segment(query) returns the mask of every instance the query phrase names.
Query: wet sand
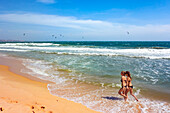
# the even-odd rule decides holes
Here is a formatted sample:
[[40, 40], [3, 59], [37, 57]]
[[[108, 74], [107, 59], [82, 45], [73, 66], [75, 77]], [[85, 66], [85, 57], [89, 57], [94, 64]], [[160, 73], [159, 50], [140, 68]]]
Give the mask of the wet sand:
[[47, 88], [47, 83], [44, 83], [32, 80], [29, 79], [14, 73], [10, 71], [8, 66], [0, 65], [0, 111], [2, 111], [5, 113], [53, 113], [96, 113], [96, 111], [94, 111], [81, 104], [58, 97], [50, 94]]

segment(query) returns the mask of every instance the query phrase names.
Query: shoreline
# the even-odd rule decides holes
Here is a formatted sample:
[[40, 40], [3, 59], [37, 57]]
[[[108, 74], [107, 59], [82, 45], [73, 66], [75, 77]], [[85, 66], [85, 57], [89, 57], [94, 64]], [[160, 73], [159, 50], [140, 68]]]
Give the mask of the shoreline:
[[30, 112], [34, 113], [38, 112], [53, 113], [57, 112], [58, 113], [81, 113], [97, 113], [97, 111], [92, 110], [83, 105], [79, 103], [76, 103], [72, 101], [67, 100], [63, 98], [58, 97], [51, 94], [47, 88], [47, 83], [43, 83], [38, 81], [30, 80], [30, 79], [14, 73], [10, 71], [10, 67], [4, 65], [0, 65], [0, 90], [1, 88], [0, 95], [0, 107], [2, 107], [2, 110], [7, 113], [9, 112], [11, 113], [15, 113], [17, 110], [17, 113], [30, 113]]
[[51, 81], [45, 80], [35, 77], [30, 74], [22, 72], [22, 69], [25, 71], [31, 72], [31, 70], [27, 68], [22, 64], [22, 60], [19, 59], [12, 56], [2, 56], [7, 54], [0, 54], [0, 65], [4, 65], [10, 67], [9, 70], [10, 71], [14, 73], [27, 78], [31, 80], [45, 83], [52, 83]]

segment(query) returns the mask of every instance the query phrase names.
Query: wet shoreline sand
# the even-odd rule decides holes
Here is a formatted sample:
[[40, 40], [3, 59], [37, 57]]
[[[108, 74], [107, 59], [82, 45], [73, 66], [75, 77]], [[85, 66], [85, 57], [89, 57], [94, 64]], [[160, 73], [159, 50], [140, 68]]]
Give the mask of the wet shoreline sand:
[[57, 113], [81, 113], [94, 113], [97, 111], [94, 111], [81, 104], [70, 101], [50, 94], [47, 88], [47, 84], [45, 83], [40, 82], [31, 80], [27, 78], [21, 76], [10, 71], [8, 70], [11, 70], [8, 66], [0, 65], [0, 106], [2, 109], [4, 113], [30, 113]]

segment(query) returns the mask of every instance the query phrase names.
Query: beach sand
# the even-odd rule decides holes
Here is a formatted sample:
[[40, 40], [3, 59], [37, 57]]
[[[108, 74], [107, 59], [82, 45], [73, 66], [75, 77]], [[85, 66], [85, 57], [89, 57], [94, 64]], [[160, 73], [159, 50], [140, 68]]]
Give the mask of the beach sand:
[[94, 111], [79, 103], [75, 103], [75, 102], [64, 99], [50, 94], [49, 90], [47, 88], [47, 83], [44, 83], [32, 80], [29, 79], [14, 73], [10, 71], [8, 66], [0, 65], [0, 112], [3, 111], [3, 113], [96, 113], [98, 112]]

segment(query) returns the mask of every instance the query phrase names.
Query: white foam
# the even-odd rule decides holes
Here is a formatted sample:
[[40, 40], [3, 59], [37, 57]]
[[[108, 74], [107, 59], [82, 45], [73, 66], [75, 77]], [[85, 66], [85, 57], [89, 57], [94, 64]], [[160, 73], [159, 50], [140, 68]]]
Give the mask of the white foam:
[[139, 95], [140, 93], [140, 89], [139, 89], [133, 94], [135, 95]]
[[30, 69], [31, 70], [36, 74], [39, 74], [45, 76], [49, 76], [46, 72], [45, 74], [46, 69], [50, 69], [49, 68], [48, 66], [44, 66], [42, 61], [38, 61], [37, 59], [36, 61], [29, 59], [25, 59], [27, 60], [23, 60], [23, 65], [27, 67], [26, 68]]
[[58, 83], [60, 84], [62, 82], [66, 81], [67, 79], [57, 76], [58, 75], [60, 74], [55, 71], [50, 72], [48, 71], [52, 70], [53, 66], [48, 64], [51, 64], [51, 62], [47, 62], [40, 60], [26, 59], [22, 59], [23, 63], [23, 65], [28, 69], [32, 71], [24, 70], [22, 70], [22, 72], [27, 73], [35, 77], [39, 78], [43, 80], [48, 80], [52, 82]]
[[143, 113], [153, 112], [154, 113], [158, 112], [161, 113], [169, 113], [170, 111], [170, 104], [169, 104], [166, 102], [152, 100], [144, 98], [140, 99], [140, 102], [139, 107]]
[[122, 87], [121, 84], [117, 84], [114, 86], [118, 87]]
[[78, 47], [61, 47], [55, 46], [57, 47], [39, 47], [21, 46], [15, 46], [9, 45], [11, 46], [5, 45], [7, 46], [1, 45], [0, 46], [0, 47], [7, 48], [22, 49], [38, 51], [43, 51], [49, 53], [53, 53], [62, 54], [79, 55], [102, 55], [113, 56], [118, 55], [132, 57], [140, 57], [154, 59], [158, 59], [165, 58], [169, 59], [170, 57], [170, 49], [106, 49], [96, 48]]
[[25, 50], [13, 49], [0, 49], [0, 51], [13, 51], [24, 52], [31, 51], [29, 50]]
[[0, 54], [1, 57], [7, 57], [9, 55], [5, 54]]
[[2, 46], [47, 46], [54, 45], [59, 46], [60, 44], [46, 43], [7, 43], [3, 44], [0, 44]]
[[[128, 112], [131, 113], [139, 112], [143, 113], [154, 112], [154, 113], [158, 111], [168, 113], [170, 109], [170, 104], [166, 102], [151, 100], [147, 98], [141, 97], [140, 92], [140, 90], [136, 90], [138, 91], [134, 93], [137, 97], [138, 96], [140, 95], [139, 102], [135, 101], [135, 99], [131, 96], [129, 94], [128, 98], [129, 98], [127, 103], [124, 102], [124, 100], [105, 99], [100, 97], [104, 97], [106, 96], [103, 95], [107, 95], [106, 97], [110, 97], [110, 98], [119, 97], [119, 96], [115, 90], [116, 89], [113, 89], [109, 92], [110, 94], [104, 94], [109, 91], [108, 90], [108, 89], [103, 87], [102, 89], [87, 90], [83, 90], [83, 88], [80, 92], [80, 87], [75, 87], [74, 84], [64, 84], [64, 86], [61, 84], [56, 85], [54, 84], [49, 84], [48, 87], [51, 93], [60, 97], [65, 98], [72, 101], [80, 103], [87, 106], [88, 107], [97, 111], [103, 112], [106, 113]], [[70, 90], [75, 90], [72, 92], [70, 92]], [[113, 94], [111, 95], [110, 95], [111, 93]]]

